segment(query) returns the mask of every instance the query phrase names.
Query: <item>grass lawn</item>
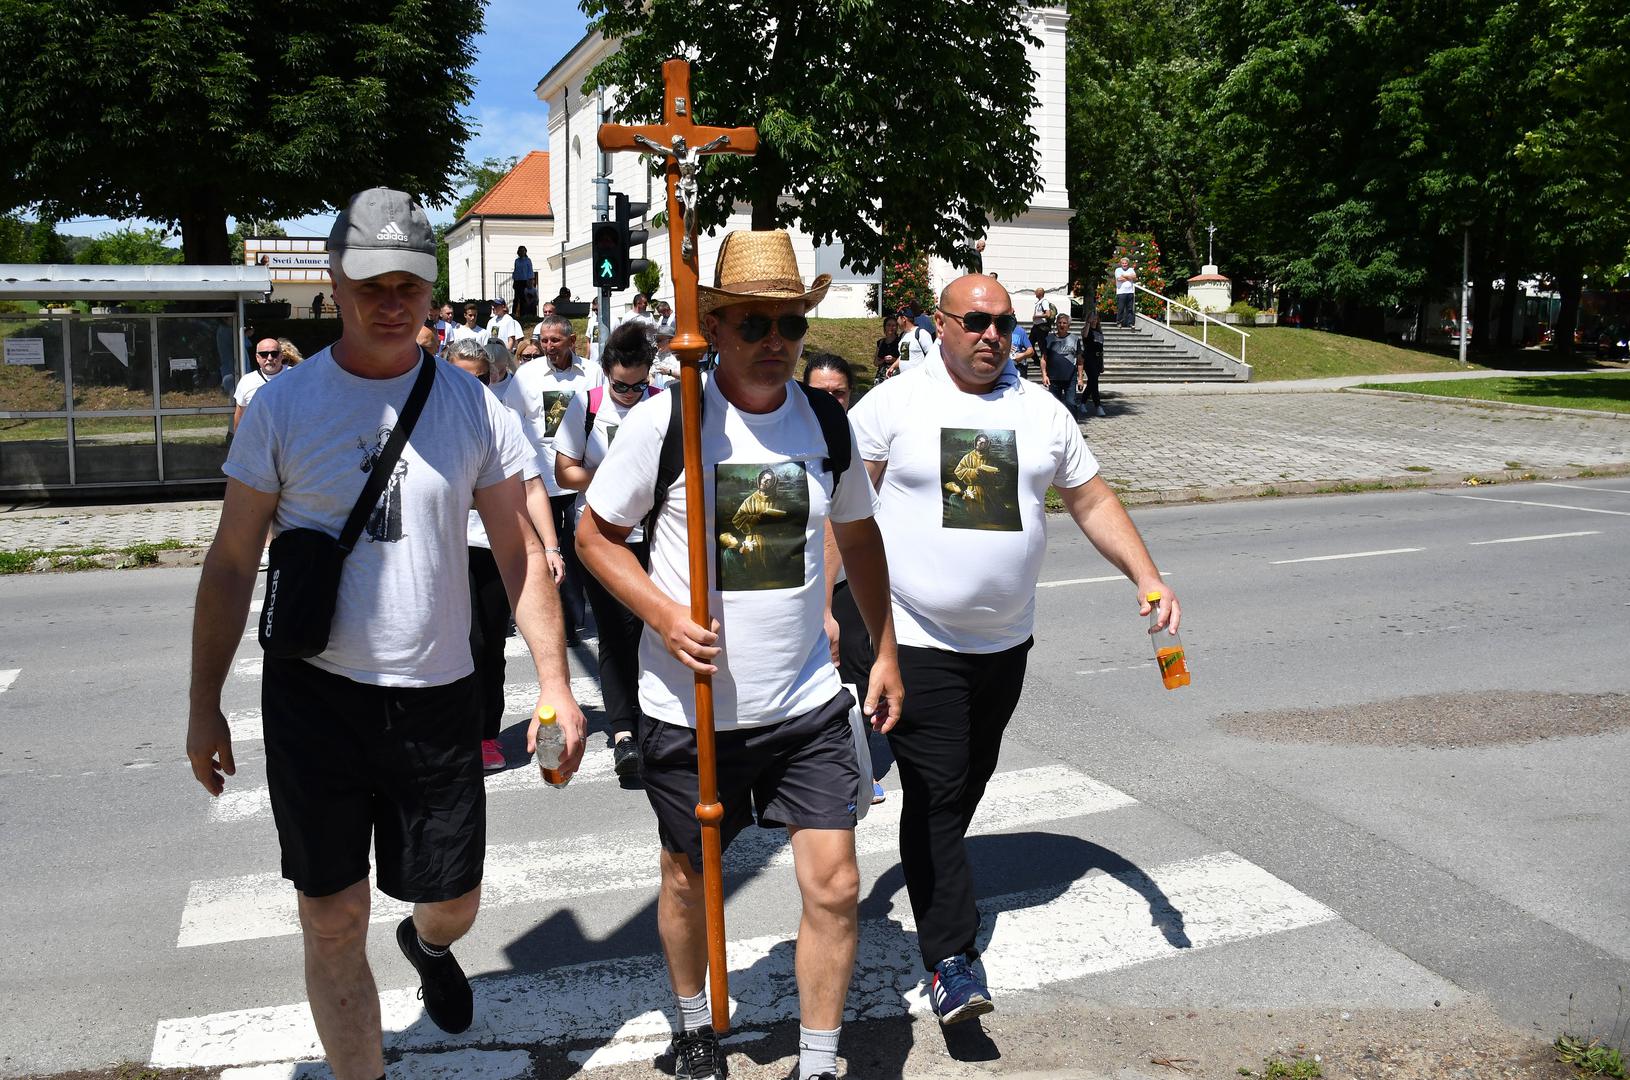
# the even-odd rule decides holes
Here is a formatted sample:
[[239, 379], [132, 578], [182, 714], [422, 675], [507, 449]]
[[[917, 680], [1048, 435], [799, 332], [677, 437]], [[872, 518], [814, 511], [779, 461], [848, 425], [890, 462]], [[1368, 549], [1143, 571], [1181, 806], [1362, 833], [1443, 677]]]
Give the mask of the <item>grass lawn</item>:
[[[1252, 381], [1269, 381], [1380, 374], [1402, 374], [1465, 370], [1454, 355], [1426, 350], [1403, 348], [1380, 342], [1323, 331], [1282, 327], [1245, 327], [1251, 333], [1245, 356], [1253, 368]], [[1595, 363], [1587, 357], [1562, 358], [1546, 350], [1522, 350], [1481, 357], [1469, 367], [1475, 370], [1526, 370], [1591, 369]], [[1239, 339], [1228, 331], [1210, 328], [1210, 342], [1237, 357]], [[1199, 327], [1174, 324], [1173, 328], [1198, 338]]]
[[1630, 413], [1630, 372], [1478, 379], [1405, 383], [1373, 384], [1365, 388], [1398, 391], [1448, 397], [1522, 404]]

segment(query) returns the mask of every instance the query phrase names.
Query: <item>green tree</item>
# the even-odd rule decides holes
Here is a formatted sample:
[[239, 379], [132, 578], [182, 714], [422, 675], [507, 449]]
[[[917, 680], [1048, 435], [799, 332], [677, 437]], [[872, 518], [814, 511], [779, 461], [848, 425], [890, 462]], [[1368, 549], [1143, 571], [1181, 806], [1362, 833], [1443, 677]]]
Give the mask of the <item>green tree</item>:
[[459, 170], [456, 178], [458, 187], [470, 186], [470, 191], [460, 198], [455, 208], [454, 217], [455, 222], [463, 217], [475, 203], [483, 197], [517, 166], [518, 159], [512, 156], [507, 158], [488, 157], [476, 165], [469, 165]]
[[878, 266], [903, 237], [919, 250], [968, 265], [967, 241], [997, 220], [1022, 213], [1037, 183], [1028, 123], [1036, 102], [1030, 62], [1040, 44], [1008, 7], [979, 0], [917, 0], [903, 23], [901, 9], [878, 0], [805, 3], [798, 0], [748, 0], [728, 5], [705, 0], [583, 0], [592, 28], [620, 45], [590, 73], [589, 85], [614, 89], [613, 112], [622, 121], [644, 121], [661, 116], [661, 62], [675, 55], [691, 57], [696, 116], [706, 124], [757, 126], [761, 145], [753, 158], [720, 155], [709, 159], [701, 187], [700, 226], [722, 224], [738, 201], [750, 205], [755, 230], [798, 225], [820, 243], [840, 239], [850, 263], [863, 270]]
[[1066, 165], [1074, 214], [1072, 221], [1073, 277], [1091, 281], [1110, 258], [1118, 231], [1150, 231], [1174, 254], [1182, 276], [1197, 272], [1205, 256], [1206, 186], [1214, 153], [1212, 128], [1202, 120], [1215, 75], [1192, 39], [1195, 0], [1079, 0], [1071, 5], [1066, 47], [1067, 129]]
[[661, 266], [653, 260], [634, 276], [633, 283], [636, 290], [649, 298], [654, 296], [661, 285], [662, 279]]
[[384, 183], [438, 204], [449, 199], [470, 126], [458, 110], [471, 99], [471, 43], [481, 27], [482, 5], [461, 0], [375, 0], [345, 6], [307, 0], [7, 0], [0, 4], [0, 36], [29, 45], [27, 62], [0, 64], [0, 155], [12, 172], [0, 199], [11, 206], [37, 206], [43, 217], [142, 217], [179, 228], [188, 262], [228, 262], [227, 218], [289, 218], [341, 204], [358, 188]]
[[28, 220], [9, 214], [0, 214], [0, 263], [63, 263], [73, 261], [66, 238], [56, 232], [53, 223], [47, 219]]
[[246, 219], [238, 219], [229, 237], [229, 262], [233, 264], [243, 263], [245, 240], [251, 237], [286, 237], [288, 232], [276, 221]]
[[181, 250], [166, 243], [171, 235], [162, 229], [125, 227], [110, 233], [100, 235], [76, 253], [74, 262], [81, 264], [104, 265], [164, 265], [181, 263], [183, 258]]

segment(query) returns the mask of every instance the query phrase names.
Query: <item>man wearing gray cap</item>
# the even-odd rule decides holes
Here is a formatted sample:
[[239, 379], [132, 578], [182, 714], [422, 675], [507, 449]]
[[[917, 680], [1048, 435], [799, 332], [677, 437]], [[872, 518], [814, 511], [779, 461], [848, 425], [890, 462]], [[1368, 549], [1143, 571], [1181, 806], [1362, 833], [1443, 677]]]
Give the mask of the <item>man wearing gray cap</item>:
[[[262, 706], [268, 784], [285, 875], [296, 888], [311, 1014], [337, 1080], [374, 1080], [384, 1075], [379, 1002], [365, 947], [370, 918], [369, 847], [372, 842], [379, 890], [415, 907], [396, 929], [397, 943], [418, 973], [429, 1019], [448, 1031], [463, 1031], [473, 1020], [473, 993], [450, 948], [472, 925], [479, 903], [485, 841], [480, 715], [475, 705], [465, 570], [467, 511], [477, 509], [540, 680], [539, 707], [553, 707], [567, 740], [562, 772], [575, 772], [583, 750], [584, 720], [570, 693], [558, 601], [542, 548], [527, 519], [520, 473], [530, 452], [514, 416], [479, 382], [424, 353], [415, 341], [428, 313], [437, 268], [433, 235], [424, 211], [405, 193], [375, 187], [354, 197], [329, 234], [333, 301], [343, 315], [341, 339], [259, 391], [222, 470], [229, 476], [218, 532], [204, 564], [195, 609], [187, 750], [196, 779], [215, 796], [235, 771], [229, 728], [220, 708], [221, 690], [246, 619], [263, 537], [273, 527], [272, 573], [298, 586], [299, 562], [279, 563], [279, 539], [310, 545], [343, 533], [358, 539], [341, 564], [325, 648], [304, 660], [266, 654]], [[373, 471], [388, 477], [360, 532], [342, 530]], [[410, 433], [393, 464], [392, 432], [402, 415]], [[263, 612], [262, 639], [273, 640], [268, 613]], [[415, 422], [408, 400], [423, 398]]]

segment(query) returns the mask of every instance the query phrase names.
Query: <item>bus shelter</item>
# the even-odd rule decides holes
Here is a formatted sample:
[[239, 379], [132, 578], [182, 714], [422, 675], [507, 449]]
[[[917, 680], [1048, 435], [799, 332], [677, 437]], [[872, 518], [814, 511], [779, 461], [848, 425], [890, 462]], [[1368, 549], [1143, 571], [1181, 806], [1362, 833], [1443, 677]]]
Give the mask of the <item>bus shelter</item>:
[[264, 266], [133, 266], [0, 264], [0, 493], [44, 493], [169, 487], [223, 481], [220, 470], [227, 450], [235, 386], [250, 363], [244, 339], [244, 303], [261, 299], [271, 286]]

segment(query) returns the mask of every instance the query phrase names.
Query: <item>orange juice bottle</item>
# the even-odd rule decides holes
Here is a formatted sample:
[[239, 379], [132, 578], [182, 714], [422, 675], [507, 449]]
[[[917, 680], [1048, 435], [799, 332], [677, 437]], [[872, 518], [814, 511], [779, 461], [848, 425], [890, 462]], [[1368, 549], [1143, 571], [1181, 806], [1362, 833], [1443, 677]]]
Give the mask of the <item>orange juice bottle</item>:
[[1154, 606], [1149, 615], [1149, 632], [1154, 643], [1157, 665], [1165, 688], [1169, 690], [1190, 684], [1190, 678], [1180, 637], [1174, 633], [1168, 633], [1158, 628], [1160, 592], [1149, 592], [1144, 599]]
[[556, 712], [552, 707], [544, 706], [537, 711], [536, 716], [539, 725], [536, 740], [536, 757], [542, 777], [549, 785], [558, 789], [567, 786], [570, 776], [563, 776], [559, 768], [564, 750], [564, 737], [558, 725]]

